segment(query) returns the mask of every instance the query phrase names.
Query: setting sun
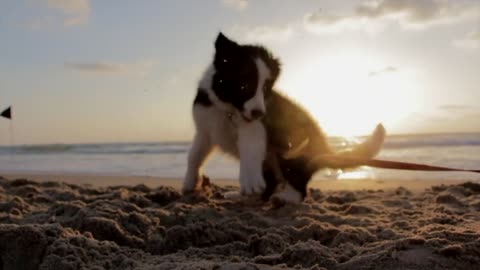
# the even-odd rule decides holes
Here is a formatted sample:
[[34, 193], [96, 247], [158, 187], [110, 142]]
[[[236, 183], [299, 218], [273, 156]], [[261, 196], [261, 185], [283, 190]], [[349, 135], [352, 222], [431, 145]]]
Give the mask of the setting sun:
[[384, 63], [374, 56], [357, 52], [339, 52], [335, 54], [319, 55], [313, 58], [305, 58], [301, 65], [296, 66], [297, 70], [290, 70], [283, 74], [284, 77], [279, 84], [279, 88], [294, 98], [308, 109], [311, 114], [318, 120], [321, 127], [330, 135], [337, 135], [346, 137], [367, 134], [374, 128], [376, 124], [381, 122], [388, 128], [397, 128], [401, 121], [422, 104], [422, 92], [420, 88], [420, 83], [416, 80], [414, 70], [399, 70]]

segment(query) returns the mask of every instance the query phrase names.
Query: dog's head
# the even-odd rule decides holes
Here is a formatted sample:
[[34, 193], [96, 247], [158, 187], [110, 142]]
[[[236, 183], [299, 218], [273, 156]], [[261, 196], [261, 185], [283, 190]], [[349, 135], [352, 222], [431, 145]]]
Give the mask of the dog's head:
[[272, 56], [270, 52], [261, 46], [249, 45], [241, 45], [229, 39], [220, 32], [215, 42], [215, 52], [213, 64], [213, 72], [210, 73], [211, 79], [210, 91], [216, 96], [216, 101], [228, 106], [236, 109], [243, 119], [249, 122], [261, 118], [266, 112], [266, 101], [280, 72], [280, 62]]

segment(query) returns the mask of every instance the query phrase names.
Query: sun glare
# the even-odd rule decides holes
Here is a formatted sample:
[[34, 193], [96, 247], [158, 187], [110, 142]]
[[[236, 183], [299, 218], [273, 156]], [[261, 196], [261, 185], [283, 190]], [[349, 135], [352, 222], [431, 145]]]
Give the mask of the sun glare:
[[386, 126], [387, 131], [391, 128], [397, 128], [401, 120], [405, 119], [411, 112], [417, 110], [421, 103], [421, 98], [418, 84], [415, 82], [414, 73], [403, 70], [398, 70], [371, 56], [359, 53], [346, 53], [337, 55], [319, 56], [315, 58], [305, 59], [301, 65], [294, 65], [297, 70], [286, 70], [279, 84], [279, 88], [303, 105], [319, 122], [321, 127], [330, 135], [349, 137], [368, 134], [372, 131], [377, 123], [382, 123]]

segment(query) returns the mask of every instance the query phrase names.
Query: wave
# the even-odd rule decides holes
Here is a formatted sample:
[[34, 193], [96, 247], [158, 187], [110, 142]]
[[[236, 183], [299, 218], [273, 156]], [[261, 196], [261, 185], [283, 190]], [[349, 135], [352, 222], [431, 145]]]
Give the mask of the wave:
[[[437, 147], [448, 147], [453, 146], [457, 147], [466, 146], [480, 146], [480, 133], [467, 133], [465, 134], [430, 134], [408, 135], [387, 135], [383, 148], [386, 149], [403, 149], [414, 148]], [[352, 139], [348, 139], [336, 137], [337, 138], [330, 138], [329, 143], [333, 148], [339, 150], [351, 147], [361, 142], [366, 138], [360, 137]]]
[[[139, 155], [146, 154], [179, 154], [188, 152], [190, 145], [189, 141], [180, 143], [114, 143], [92, 144], [56, 144], [34, 145], [25, 145], [10, 147], [6, 146], [0, 147], [0, 154], [82, 154], [122, 155], [135, 154]], [[446, 134], [424, 135], [393, 135], [386, 138], [384, 149], [390, 149], [415, 148], [424, 147], [472, 146], [480, 146], [480, 133], [472, 134]], [[355, 140], [349, 140], [337, 137], [333, 137], [328, 139], [330, 144], [334, 149], [340, 149], [350, 147], [358, 142], [362, 142], [362, 137]]]
[[14, 147], [13, 150], [20, 150], [23, 152], [50, 152], [54, 153], [70, 151], [74, 146], [75, 145], [57, 144], [51, 144], [49, 145], [29, 145], [18, 147]]
[[104, 155], [113, 154], [167, 154], [184, 153], [188, 151], [190, 144], [188, 143], [178, 143], [174, 144], [170, 143], [106, 143], [104, 144], [56, 144], [34, 145], [28, 145], [9, 147], [0, 147], [0, 154], [7, 154], [11, 153], [18, 154], [106, 154]]
[[429, 147], [437, 147], [460, 146], [480, 146], [480, 133], [471, 133], [467, 134], [446, 134], [424, 135], [413, 135], [397, 136], [387, 137], [384, 147], [388, 149], [408, 148]]

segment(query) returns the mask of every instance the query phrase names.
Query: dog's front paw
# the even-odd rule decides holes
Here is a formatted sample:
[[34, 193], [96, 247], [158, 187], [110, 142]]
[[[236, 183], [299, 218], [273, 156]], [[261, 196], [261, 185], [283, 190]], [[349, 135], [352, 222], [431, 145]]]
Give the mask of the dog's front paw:
[[189, 194], [199, 192], [203, 189], [202, 188], [204, 182], [204, 178], [207, 178], [207, 183], [209, 184], [210, 182], [208, 178], [209, 177], [197, 175], [195, 176], [187, 176], [184, 180], [181, 190], [182, 194]]
[[290, 204], [297, 204], [302, 202], [303, 201], [303, 197], [301, 193], [290, 185], [288, 184], [287, 184], [284, 189], [272, 195], [273, 196], [269, 199], [274, 205], [279, 206], [289, 203]]
[[242, 198], [242, 194], [240, 192], [236, 191], [229, 191], [224, 193], [224, 199], [228, 199], [237, 200], [241, 198]]
[[189, 186], [182, 186], [181, 191], [182, 194], [185, 195], [189, 194], [196, 193], [200, 192], [201, 190], [202, 189], [198, 188], [193, 187], [193, 188]]
[[241, 177], [240, 182], [240, 190], [241, 194], [246, 195], [259, 194], [263, 192], [265, 190], [266, 186], [265, 180], [261, 174], [251, 175], [246, 175]]

